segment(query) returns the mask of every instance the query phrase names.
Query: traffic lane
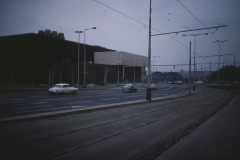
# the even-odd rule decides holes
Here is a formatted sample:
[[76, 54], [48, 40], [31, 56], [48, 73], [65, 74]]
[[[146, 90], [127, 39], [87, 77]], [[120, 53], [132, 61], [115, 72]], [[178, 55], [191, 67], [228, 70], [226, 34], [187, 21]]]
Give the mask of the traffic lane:
[[[66, 94], [65, 98], [60, 98], [43, 99], [42, 105], [36, 105], [34, 106], [30, 105], [30, 106], [26, 104], [21, 107], [14, 108], [13, 110], [15, 110], [17, 114], [23, 115], [41, 113], [45, 112], [60, 111], [79, 108], [84, 108], [98, 106], [104, 105], [115, 104], [125, 102], [129, 102], [135, 100], [143, 99], [145, 95], [134, 95], [128, 94], [130, 95], [125, 95], [121, 92], [117, 94], [116, 93], [106, 94], [95, 94], [90, 96], [86, 95], [82, 96], [82, 95], [71, 97], [73, 96], [67, 96]], [[64, 96], [59, 96], [62, 97]]]
[[[138, 95], [125, 94], [118, 90], [108, 91], [96, 91], [98, 92], [89, 91], [87, 92], [88, 94], [81, 92], [77, 95], [50, 96], [46, 93], [34, 93], [36, 94], [29, 93], [11, 94], [7, 96], [15, 96], [14, 98], [8, 100], [12, 101], [10, 102], [4, 102], [1, 104], [5, 103], [8, 103], [7, 107], [9, 108], [7, 109], [11, 109], [13, 110], [9, 112], [2, 112], [1, 117], [3, 117], [7, 115], [7, 113], [13, 115], [11, 116], [22, 115], [35, 114], [55, 111], [72, 109], [86, 107], [90, 107], [94, 106], [105, 105], [115, 103], [127, 102], [135, 100], [145, 99], [145, 89], [140, 89], [137, 94]], [[16, 96], [17, 95], [21, 96], [20, 97]]]
[[[77, 95], [50, 95], [46, 92], [21, 93], [13, 93], [2, 95], [0, 103], [2, 107], [1, 108], [0, 118], [9, 117], [35, 114], [67, 110], [72, 109], [81, 108], [85, 108], [104, 105], [114, 104], [139, 100], [144, 100], [146, 95], [146, 88], [141, 88], [135, 93], [123, 93], [120, 88], [116, 89], [96, 91], [79, 91]], [[159, 97], [177, 93], [182, 87], [175, 87], [172, 86], [168, 87], [164, 87], [156, 91], [152, 91], [152, 98], [157, 98]]]
[[[50, 95], [47, 93], [32, 93], [6, 94], [5, 96], [1, 96], [1, 102], [0, 100], [1, 108], [0, 106], [1, 111], [0, 116], [2, 118], [10, 116], [20, 116], [25, 115], [42, 113], [56, 111], [66, 110], [73, 109], [81, 107], [89, 107], [108, 104], [113, 103], [113, 101], [117, 102], [115, 97], [119, 97], [123, 94], [122, 92], [114, 91], [108, 92], [110, 91], [105, 91], [101, 92], [99, 91], [95, 92], [90, 91], [86, 92], [80, 92], [76, 95], [58, 95], [54, 96]], [[121, 102], [121, 97], [120, 99], [118, 102]]]

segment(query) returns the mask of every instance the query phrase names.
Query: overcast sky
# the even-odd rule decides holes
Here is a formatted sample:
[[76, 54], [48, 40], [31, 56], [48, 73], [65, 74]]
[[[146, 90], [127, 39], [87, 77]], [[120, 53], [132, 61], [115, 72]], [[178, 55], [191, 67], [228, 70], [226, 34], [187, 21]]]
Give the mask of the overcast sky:
[[[92, 45], [97, 45], [112, 49], [141, 55], [148, 56], [148, 38], [149, 12], [150, 0], [52, 0], [0, 0], [0, 18], [1, 22], [0, 29], [0, 36], [30, 33], [38, 33], [38, 30], [43, 30], [48, 29], [59, 32], [63, 32], [66, 40], [78, 42], [78, 35], [74, 32], [77, 30], [83, 31], [85, 29], [97, 27], [97, 30], [86, 30], [86, 43]], [[166, 65], [189, 64], [189, 44], [192, 40], [192, 52], [194, 49], [194, 36], [181, 36], [184, 34], [199, 34], [208, 33], [208, 35], [203, 35], [197, 36], [196, 51], [196, 57], [202, 58], [196, 58], [197, 70], [205, 70], [209, 70], [209, 63], [212, 62], [212, 70], [217, 70], [218, 57], [213, 55], [219, 55], [219, 44], [213, 42], [217, 40], [225, 42], [221, 44], [221, 55], [228, 54], [236, 54], [236, 62], [240, 62], [240, 0], [152, 0], [152, 34], [156, 34], [211, 27], [226, 25], [228, 26], [216, 29], [195, 31], [175, 34], [156, 36], [152, 36], [151, 55], [155, 65]], [[189, 70], [187, 65], [172, 67], [174, 66], [156, 66], [154, 70], [163, 71], [172, 71]], [[225, 56], [225, 65], [233, 65], [234, 56], [226, 55], [221, 57], [221, 64]], [[84, 37], [82, 33], [80, 42], [84, 43]], [[213, 56], [211, 57], [201, 57], [203, 56]]]

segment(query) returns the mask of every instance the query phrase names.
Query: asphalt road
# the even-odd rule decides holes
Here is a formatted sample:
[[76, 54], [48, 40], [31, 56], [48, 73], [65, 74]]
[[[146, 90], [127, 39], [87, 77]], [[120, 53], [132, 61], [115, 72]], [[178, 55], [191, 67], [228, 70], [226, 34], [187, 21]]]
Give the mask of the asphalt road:
[[[146, 99], [146, 88], [142, 88], [142, 84], [136, 85], [138, 89], [137, 93], [124, 93], [121, 91], [121, 87], [117, 87], [116, 85], [109, 85], [107, 90], [81, 90], [75, 95], [49, 95], [47, 88], [46, 91], [22, 92], [8, 92], [0, 93], [0, 119], [5, 118], [21, 116], [61, 111], [82, 108], [87, 108], [97, 106], [102, 106], [112, 104], [116, 104], [124, 102], [128, 102]], [[151, 99], [167, 96], [184, 92], [188, 91], [188, 84], [168, 84], [166, 85], [159, 85], [159, 90], [152, 91]]]
[[[154, 159], [171, 146], [173, 142], [181, 140], [185, 133], [191, 131], [191, 128], [198, 126], [205, 120], [207, 116], [211, 116], [219, 106], [224, 106], [229, 100], [230, 92], [216, 89], [202, 88], [194, 95], [169, 100], [155, 101], [131, 105], [127, 105], [116, 108], [109, 108], [101, 110], [95, 110], [90, 112], [74, 113], [62, 115], [58, 115], [33, 119], [27, 119], [19, 121], [0, 122], [0, 159], [104, 159], [144, 159]], [[140, 90], [139, 93], [121, 93], [119, 89], [113, 89], [100, 92], [98, 94], [91, 92], [85, 96], [98, 95], [103, 102], [107, 97], [100, 95], [106, 95], [111, 93], [113, 97], [134, 96], [145, 92]], [[171, 93], [184, 90], [179, 86], [170, 86], [162, 89], [170, 90], [163, 93], [159, 91], [153, 93], [160, 94]], [[81, 97], [81, 94], [74, 96], [47, 96], [53, 98], [66, 98], [61, 101], [66, 101], [75, 97]], [[160, 148], [156, 147], [160, 144]], [[97, 99], [92, 97], [88, 98]]]

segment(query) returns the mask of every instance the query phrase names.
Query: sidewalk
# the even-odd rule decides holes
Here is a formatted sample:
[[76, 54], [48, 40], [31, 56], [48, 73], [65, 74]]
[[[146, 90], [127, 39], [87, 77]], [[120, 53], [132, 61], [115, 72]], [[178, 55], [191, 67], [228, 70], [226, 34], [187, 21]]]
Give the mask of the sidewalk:
[[234, 96], [233, 100], [225, 107], [215, 115], [201, 125], [194, 131], [180, 141], [155, 160], [171, 160], [204, 159], [222, 159], [229, 160], [234, 159], [232, 160], [240, 159], [240, 94]]

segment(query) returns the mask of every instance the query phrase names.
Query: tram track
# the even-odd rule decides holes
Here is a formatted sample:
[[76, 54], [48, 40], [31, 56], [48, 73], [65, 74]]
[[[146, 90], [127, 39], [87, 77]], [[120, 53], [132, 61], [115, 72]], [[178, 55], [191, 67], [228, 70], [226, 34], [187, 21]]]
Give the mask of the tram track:
[[[118, 138], [123, 137], [128, 134], [132, 134], [142, 129], [161, 122], [162, 121], [167, 121], [173, 117], [177, 117], [182, 114], [186, 114], [186, 113], [191, 111], [196, 110], [194, 117], [198, 117], [193, 120], [191, 120], [191, 124], [186, 125], [175, 130], [170, 134], [168, 134], [161, 138], [161, 140], [156, 140], [155, 144], [151, 144], [154, 146], [164, 143], [168, 137], [172, 137], [190, 126], [198, 120], [208, 114], [206, 113], [200, 113], [205, 115], [197, 115], [197, 108], [204, 108], [204, 106], [216, 104], [219, 105], [226, 103], [225, 101], [229, 101], [228, 94], [222, 91], [218, 91], [214, 90], [200, 93], [195, 96], [186, 97], [184, 102], [180, 99], [176, 99], [174, 102], [170, 101], [154, 102], [149, 104], [147, 111], [145, 107], [140, 105], [128, 107], [129, 108], [123, 107], [127, 110], [115, 109], [108, 109], [109, 112], [103, 113], [106, 111], [99, 111], [101, 115], [93, 114], [96, 119], [106, 116], [112, 113], [116, 114], [118, 118], [106, 118], [105, 120], [101, 120], [102, 123], [95, 123], [81, 127], [77, 129], [67, 130], [63, 132], [57, 133], [53, 128], [51, 133], [52, 124], [46, 127], [42, 126], [48, 133], [41, 137], [36, 136], [28, 141], [26, 139], [18, 143], [14, 142], [16, 146], [12, 148], [14, 143], [10, 143], [10, 145], [6, 148], [15, 151], [18, 147], [33, 146], [39, 143], [45, 143], [54, 139], [62, 138], [66, 138], [72, 135], [77, 134], [81, 135], [85, 132], [92, 130], [99, 130], [102, 128], [106, 128], [119, 125], [120, 126], [126, 123], [131, 123], [131, 125], [127, 125], [123, 128], [112, 131], [109, 130], [109, 135], [102, 135], [97, 138], [94, 138], [94, 140], [90, 140], [80, 145], [76, 145], [76, 147], [69, 150], [64, 150], [65, 154], [60, 153], [50, 154], [47, 159], [51, 157], [55, 159], [60, 159], [84, 150], [86, 150], [108, 142]], [[145, 147], [144, 151], [141, 151], [142, 154], [138, 153], [130, 159], [137, 159], [148, 152], [150, 147]], [[58, 126], [58, 128], [69, 124], [74, 122], [77, 118], [70, 121]], [[219, 104], [215, 103], [220, 99], [224, 100]], [[40, 130], [36, 127], [37, 129], [29, 134], [32, 134]], [[198, 105], [191, 105], [195, 103], [201, 103]], [[156, 110], [156, 105], [161, 107]], [[163, 113], [167, 115], [161, 115], [160, 112], [165, 112]], [[142, 121], [142, 119], [147, 119], [147, 121]], [[182, 105], [186, 105], [186, 107], [181, 107]], [[208, 109], [206, 112], [210, 112]], [[203, 99], [205, 100], [203, 104]], [[180, 110], [175, 110], [178, 108]], [[122, 112], [117, 112], [120, 110]]]
[[167, 138], [156, 143], [144, 151], [138, 154], [131, 158], [129, 159], [136, 160], [150, 160], [155, 159], [158, 157], [167, 150], [182, 139], [183, 138], [193, 131], [211, 117], [224, 107], [233, 99], [234, 95], [234, 93], [231, 93], [231, 94], [227, 100], [226, 100], [221, 104], [209, 111], [203, 116], [197, 119], [193, 122], [181, 129], [173, 133], [168, 137]]

